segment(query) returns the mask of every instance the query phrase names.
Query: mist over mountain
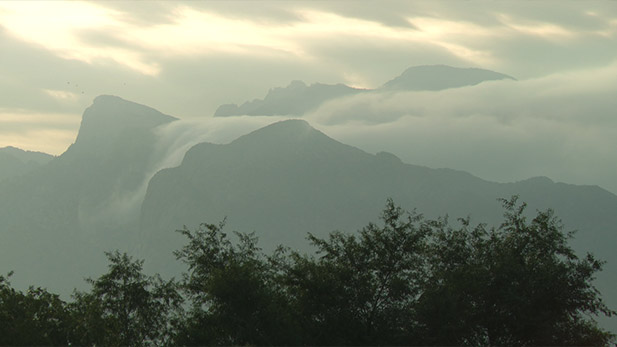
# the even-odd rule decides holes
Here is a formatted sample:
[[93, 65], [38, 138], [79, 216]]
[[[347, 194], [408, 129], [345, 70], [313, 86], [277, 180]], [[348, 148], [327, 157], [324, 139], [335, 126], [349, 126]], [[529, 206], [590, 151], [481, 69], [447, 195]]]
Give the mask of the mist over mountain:
[[213, 116], [218, 117], [240, 115], [286, 115], [299, 116], [318, 107], [321, 103], [334, 98], [364, 92], [368, 90], [354, 88], [341, 84], [332, 85], [317, 83], [307, 86], [303, 81], [292, 81], [287, 87], [270, 89], [264, 99], [256, 99], [252, 101], [248, 101], [239, 106], [235, 104], [226, 104], [219, 107]]
[[315, 109], [326, 101], [339, 97], [374, 91], [442, 90], [452, 88], [476, 85], [484, 81], [507, 79], [515, 79], [509, 76], [492, 71], [474, 68], [459, 68], [442, 65], [413, 66], [397, 77], [388, 82], [378, 89], [362, 89], [354, 88], [341, 84], [332, 85], [317, 83], [307, 86], [303, 81], [292, 81], [286, 88], [271, 88], [264, 98], [245, 102], [239, 106], [235, 104], [220, 105], [213, 116], [220, 117], [240, 115], [249, 115], [253, 116], [262, 115], [283, 115], [300, 116]]
[[529, 204], [529, 210], [553, 208], [569, 229], [580, 229], [573, 244], [580, 250], [588, 249], [609, 262], [601, 283], [603, 293], [617, 296], [609, 281], [617, 260], [612, 249], [597, 240], [613, 240], [617, 216], [617, 196], [595, 186], [580, 186], [557, 183], [545, 177], [533, 178], [519, 182], [504, 184], [485, 181], [464, 172], [447, 169], [435, 169], [403, 163], [394, 154], [384, 153], [373, 155], [331, 139], [302, 120], [287, 120], [259, 129], [228, 144], [202, 143], [189, 150], [180, 166], [163, 170], [156, 174], [150, 182], [142, 209], [141, 224], [148, 259], [153, 269], [178, 266], [164, 249], [170, 245], [180, 246], [184, 240], [172, 231], [186, 225], [193, 229], [201, 222], [217, 223], [227, 217], [228, 230], [255, 231], [267, 250], [281, 244], [307, 251], [306, 235], [308, 231], [321, 237], [333, 230], [355, 231], [374, 219], [389, 196], [408, 210], [415, 209], [430, 217], [448, 214], [453, 218], [469, 216], [476, 222], [498, 223], [502, 215], [496, 199], [517, 194]]
[[33, 171], [52, 160], [54, 157], [48, 154], [40, 152], [26, 151], [15, 147], [7, 146], [9, 147], [0, 148], [0, 181], [8, 178], [22, 175]]
[[[15, 270], [14, 284], [24, 286], [35, 283], [66, 295], [86, 277], [99, 274], [105, 265], [104, 250], [120, 249], [145, 259], [147, 270], [169, 276], [177, 275], [181, 267], [172, 254], [185, 240], [173, 231], [187, 225], [190, 229], [202, 222], [217, 223], [227, 217], [228, 230], [255, 231], [263, 248], [272, 249], [281, 243], [308, 252], [307, 231], [321, 237], [334, 230], [354, 231], [376, 219], [388, 197], [407, 210], [415, 209], [431, 218], [448, 213], [452, 219], [470, 216], [473, 222], [500, 223], [502, 210], [496, 200], [516, 194], [529, 204], [529, 210], [553, 208], [568, 230], [580, 229], [573, 243], [578, 251], [590, 250], [609, 263], [597, 283], [610, 306], [617, 306], [617, 293], [611, 284], [617, 261], [613, 248], [617, 218], [617, 196], [599, 187], [557, 183], [543, 176], [512, 183], [494, 183], [462, 171], [430, 168], [406, 163], [393, 154], [384, 152], [371, 154], [333, 139], [304, 120], [292, 119], [272, 123], [272, 118], [244, 117], [248, 120], [222, 118], [201, 128], [190, 122], [182, 132], [182, 121], [145, 106], [112, 96], [100, 96], [86, 109], [76, 141], [66, 152], [26, 175], [15, 176], [9, 181], [0, 181], [0, 272]], [[214, 133], [227, 133], [219, 143], [203, 142], [208, 129]], [[238, 129], [258, 129], [237, 138], [221, 124]]]
[[488, 70], [475, 68], [459, 68], [443, 65], [428, 65], [422, 66], [410, 67], [399, 76], [385, 83], [381, 88], [385, 90], [442, 90], [467, 86], [473, 86], [485, 81], [499, 80], [506, 79], [515, 80], [513, 77], [503, 74]]
[[17, 284], [31, 284], [36, 282], [52, 288], [59, 288], [63, 294], [71, 291], [67, 287], [81, 284], [84, 276], [100, 270], [104, 265], [103, 251], [118, 248], [130, 250], [135, 247], [137, 231], [137, 212], [141, 201], [129, 201], [135, 196], [134, 192], [141, 189], [153, 159], [151, 155], [156, 138], [153, 131], [156, 126], [176, 120], [150, 108], [112, 96], [100, 96], [95, 99], [93, 105], [86, 109], [76, 142], [64, 153], [28, 175], [16, 177], [9, 181], [0, 182], [0, 243], [3, 247], [0, 257], [5, 272], [15, 269], [16, 275], [13, 281]]

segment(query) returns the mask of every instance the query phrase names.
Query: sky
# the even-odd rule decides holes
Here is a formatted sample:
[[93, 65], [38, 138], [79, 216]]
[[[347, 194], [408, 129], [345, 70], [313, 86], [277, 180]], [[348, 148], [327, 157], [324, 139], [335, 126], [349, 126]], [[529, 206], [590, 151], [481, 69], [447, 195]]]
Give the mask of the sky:
[[[515, 77], [518, 81], [503, 81], [438, 92], [388, 93], [355, 96], [334, 100], [305, 116], [312, 125], [336, 139], [374, 153], [385, 149], [409, 163], [465, 170], [485, 179], [506, 182], [540, 175], [568, 183], [599, 185], [617, 194], [617, 97], [617, 1], [376, 1], [118, 1], [0, 1], [0, 148], [7, 145], [59, 155], [75, 140], [83, 112], [97, 95], [110, 94], [153, 107], [187, 122], [164, 131], [170, 137], [191, 134], [201, 140], [224, 141], [275, 119], [251, 119], [215, 120], [211, 118], [218, 105], [263, 98], [270, 88], [286, 86], [294, 79], [312, 83], [341, 83], [360, 88], [377, 88], [411, 66], [440, 64], [488, 69]], [[196, 135], [194, 129], [205, 129]]]

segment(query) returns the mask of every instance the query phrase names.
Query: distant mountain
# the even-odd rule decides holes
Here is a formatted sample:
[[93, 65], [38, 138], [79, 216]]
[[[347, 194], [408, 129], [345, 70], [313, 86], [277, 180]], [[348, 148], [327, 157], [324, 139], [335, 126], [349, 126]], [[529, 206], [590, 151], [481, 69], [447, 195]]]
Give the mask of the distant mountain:
[[138, 220], [141, 201], [132, 201], [141, 188], [145, 188], [153, 159], [152, 155], [156, 137], [153, 131], [157, 126], [176, 120], [151, 108], [111, 96], [100, 96], [95, 99], [93, 105], [85, 110], [77, 139], [66, 152], [31, 174], [0, 182], [0, 274], [15, 269], [14, 283], [43, 285], [55, 290], [61, 288], [63, 293], [70, 292], [70, 286], [80, 285], [84, 276], [102, 269], [106, 262], [102, 251], [118, 248], [129, 250], [136, 247]]
[[215, 117], [219, 117], [239, 115], [288, 115], [299, 116], [318, 107], [319, 105], [328, 100], [339, 97], [363, 92], [367, 90], [354, 88], [341, 84], [331, 85], [318, 83], [307, 86], [303, 81], [292, 81], [289, 86], [282, 88], [274, 88], [270, 90], [264, 99], [256, 99], [252, 101], [248, 101], [239, 106], [235, 104], [226, 104], [219, 107], [214, 114]]
[[107, 263], [102, 251], [119, 249], [145, 259], [147, 271], [176, 276], [182, 267], [171, 254], [186, 241], [173, 231], [185, 225], [192, 229], [202, 222], [216, 223], [228, 216], [228, 231], [256, 232], [262, 247], [270, 250], [280, 243], [308, 252], [307, 231], [322, 237], [335, 229], [352, 232], [377, 219], [388, 197], [407, 210], [415, 209], [431, 218], [449, 213], [452, 218], [471, 216], [473, 222], [497, 224], [501, 221], [501, 209], [496, 199], [517, 194], [528, 203], [530, 215], [537, 209], [554, 208], [568, 230], [578, 229], [573, 245], [578, 251], [588, 250], [609, 263], [597, 282], [610, 307], [617, 307], [617, 290], [614, 285], [614, 275], [617, 271], [617, 254], [613, 250], [617, 235], [617, 196], [598, 187], [556, 183], [547, 178], [539, 177], [508, 184], [489, 182], [464, 172], [447, 169], [434, 169], [404, 163], [394, 155], [384, 152], [373, 155], [334, 140], [302, 120], [278, 122], [245, 135], [225, 145], [202, 143], [190, 148], [180, 166], [158, 171], [158, 129], [176, 120], [151, 108], [111, 96], [101, 96], [85, 111], [77, 140], [66, 152], [31, 173], [0, 182], [0, 273], [16, 270], [12, 283], [17, 286], [36, 284], [66, 295], [86, 277], [100, 274]]
[[117, 138], [125, 139], [142, 133], [162, 124], [177, 120], [176, 118], [166, 115], [150, 107], [125, 100], [116, 96], [103, 95], [95, 98], [92, 104], [84, 113], [76, 141], [67, 152], [79, 152], [91, 154], [94, 152], [103, 154], [113, 150], [118, 146]]
[[272, 88], [264, 98], [245, 102], [239, 106], [235, 104], [227, 104], [219, 106], [215, 112], [214, 116], [219, 117], [243, 115], [258, 116], [268, 116], [281, 115], [300, 116], [318, 107], [325, 102], [339, 97], [368, 92], [391, 91], [411, 91], [430, 90], [434, 91], [467, 86], [473, 86], [485, 81], [508, 79], [514, 80], [513, 77], [492, 71], [474, 68], [459, 68], [441, 65], [411, 67], [397, 77], [375, 90], [354, 88], [341, 84], [331, 85], [318, 83], [307, 86], [303, 81], [293, 81], [285, 88]]
[[142, 208], [141, 227], [147, 262], [152, 269], [172, 273], [180, 269], [169, 250], [178, 248], [186, 241], [174, 231], [185, 225], [194, 229], [200, 222], [217, 223], [227, 217], [228, 231], [237, 230], [247, 232], [255, 231], [263, 248], [272, 249], [279, 243], [303, 250], [308, 250], [306, 238], [308, 231], [321, 237], [333, 230], [355, 231], [368, 223], [376, 220], [388, 196], [408, 210], [415, 209], [430, 217], [449, 214], [452, 220], [461, 217], [472, 216], [472, 222], [487, 222], [498, 226], [502, 219], [502, 211], [497, 199], [518, 194], [529, 206], [530, 215], [537, 209], [553, 208], [569, 230], [580, 229], [573, 246], [580, 251], [589, 250], [610, 263], [601, 276], [601, 288], [613, 307], [617, 307], [617, 292], [612, 283], [617, 266], [617, 257], [613, 249], [617, 238], [617, 196], [596, 186], [580, 186], [556, 183], [547, 178], [538, 177], [515, 183], [504, 184], [485, 181], [464, 172], [446, 169], [433, 169], [404, 163], [388, 152], [373, 155], [331, 139], [302, 120], [289, 120], [276, 123], [241, 137], [226, 145], [202, 143], [189, 150], [180, 166], [159, 171], [151, 180]]
[[33, 171], [46, 164], [54, 158], [53, 156], [48, 154], [39, 152], [27, 151], [17, 148], [8, 146], [8, 147], [0, 148], [0, 181], [8, 178], [22, 175]]
[[385, 83], [381, 88], [383, 90], [431, 90], [435, 91], [453, 88], [476, 85], [482, 82], [496, 80], [510, 79], [515, 80], [513, 77], [503, 74], [487, 70], [475, 68], [457, 68], [444, 65], [429, 65], [423, 66], [410, 67], [399, 76]]

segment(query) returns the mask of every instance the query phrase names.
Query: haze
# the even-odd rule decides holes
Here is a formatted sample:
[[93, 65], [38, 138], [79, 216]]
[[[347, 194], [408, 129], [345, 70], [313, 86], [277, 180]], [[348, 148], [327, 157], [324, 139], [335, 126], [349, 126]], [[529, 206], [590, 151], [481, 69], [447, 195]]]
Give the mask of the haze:
[[[74, 141], [83, 111], [97, 95], [112, 94], [150, 106], [188, 122], [215, 122], [237, 137], [250, 127], [243, 119], [222, 121], [211, 119], [218, 105], [263, 98], [271, 87], [285, 87], [293, 80], [334, 84], [340, 83], [359, 88], [377, 88], [411, 66], [442, 64], [458, 67], [476, 67], [504, 73], [518, 79], [480, 84], [474, 87], [435, 92], [359, 95], [329, 102], [305, 117], [312, 125], [339, 140], [373, 153], [382, 150], [393, 152], [408, 163], [465, 170], [485, 179], [507, 182], [540, 175], [568, 183], [595, 184], [617, 193], [615, 149], [617, 145], [616, 103], [617, 81], [617, 2], [412, 2], [407, 1], [363, 2], [278, 2], [156, 2], [4, 1], [0, 3], [0, 147], [11, 146], [59, 155]], [[234, 138], [218, 135], [210, 140], [228, 141]]]
[[[582, 257], [589, 251], [607, 264], [593, 281], [609, 308], [617, 308], [617, 254], [614, 249], [617, 232], [617, 1], [453, 2], [452, 1], [0, 1], [0, 276], [15, 271], [10, 283], [21, 290], [35, 284], [66, 298], [88, 285], [83, 278], [100, 276], [107, 267], [106, 251], [119, 250], [144, 261], [144, 271], [181, 279], [184, 268], [174, 255], [187, 241], [174, 230], [227, 220], [226, 231], [255, 232], [262, 249], [269, 252], [282, 244], [300, 252], [314, 254], [306, 234], [326, 237], [334, 230], [352, 233], [377, 220], [387, 199], [432, 219], [446, 215], [498, 227], [503, 220], [497, 199], [517, 196], [528, 205], [525, 216], [552, 208], [567, 232], [578, 229], [570, 241], [575, 252]], [[617, 317], [599, 317], [601, 326], [616, 333]]]

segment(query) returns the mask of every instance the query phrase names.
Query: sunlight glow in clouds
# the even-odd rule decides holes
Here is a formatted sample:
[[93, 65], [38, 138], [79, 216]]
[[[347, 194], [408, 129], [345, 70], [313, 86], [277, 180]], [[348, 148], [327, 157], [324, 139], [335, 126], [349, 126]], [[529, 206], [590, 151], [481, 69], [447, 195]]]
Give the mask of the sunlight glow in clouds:
[[[617, 60], [617, 22], [615, 8], [608, 3], [584, 2], [553, 8], [546, 2], [496, 3], [488, 9], [480, 3], [426, 2], [366, 2], [355, 8], [321, 2], [264, 2], [267, 6], [249, 2], [227, 6], [217, 2], [143, 2], [144, 8], [111, 1], [0, 1], [0, 32], [14, 48], [2, 52], [10, 63], [0, 75], [0, 87], [10, 91], [23, 84], [23, 101], [6, 96], [0, 107], [17, 107], [25, 110], [0, 110], [0, 128], [3, 144], [10, 144], [9, 135], [21, 139], [13, 144], [58, 154], [72, 142], [78, 128], [79, 115], [96, 94], [109, 93], [155, 107], [180, 118], [207, 116], [221, 103], [242, 101], [262, 96], [268, 88], [281, 86], [293, 79], [303, 79], [307, 82], [342, 83], [358, 87], [375, 87], [412, 65], [443, 64], [485, 68], [512, 75], [522, 81], [554, 76], [533, 82], [534, 89], [520, 97], [539, 106], [539, 99], [558, 102], [563, 95], [577, 97], [581, 83], [588, 92], [589, 109], [569, 107], [556, 114], [546, 105], [536, 111], [549, 121], [577, 119], [571, 123], [590, 129], [589, 120], [601, 125], [592, 129], [608, 131], [597, 136], [613, 136], [609, 113], [592, 111], [614, 98], [606, 91], [614, 91], [615, 75], [596, 68]], [[386, 127], [361, 117], [369, 110], [394, 123], [418, 121], [417, 104], [405, 102], [413, 96], [385, 95], [338, 101], [322, 108], [315, 120], [331, 127], [360, 125]], [[48, 140], [30, 132], [32, 146], [26, 144], [26, 125], [39, 129], [72, 131], [72, 136], [54, 135]], [[429, 103], [431, 112], [459, 114], [463, 103], [436, 98], [434, 102], [461, 106], [442, 111]], [[501, 97], [485, 87], [482, 93], [493, 97], [468, 96], [479, 103], [490, 104]], [[503, 102], [522, 111], [518, 116], [530, 110], [510, 101], [509, 95]], [[72, 86], [79, 80], [80, 85], [93, 87], [83, 95]], [[41, 69], [30, 69], [29, 65], [17, 66], [24, 61], [41, 63]], [[58, 62], [57, 57], [64, 58], [62, 70], [45, 62]], [[460, 123], [461, 119], [455, 118], [459, 125], [493, 124], [489, 122]], [[64, 146], [52, 145], [60, 137], [66, 139]], [[479, 117], [488, 115], [478, 113], [476, 108], [464, 107]], [[573, 113], [573, 109], [588, 113], [582, 118]], [[74, 113], [67, 122], [61, 112]], [[464, 91], [442, 93], [459, 97]], [[510, 125], [498, 124], [504, 134]], [[55, 106], [45, 115], [39, 110]], [[549, 9], [556, 10], [549, 15], [541, 15]], [[75, 66], [75, 74], [64, 78]], [[71, 79], [71, 90], [63, 83]], [[482, 111], [503, 112], [495, 108]], [[426, 161], [431, 165], [447, 164]], [[53, 81], [59, 75], [62, 83]]]
[[541, 37], [547, 39], [571, 39], [580, 36], [575, 32], [558, 25], [547, 23], [534, 23], [530, 22], [524, 23], [515, 21], [512, 17], [505, 14], [500, 14], [497, 16], [503, 24], [517, 32], [532, 36]]
[[[556, 41], [572, 40], [591, 33], [578, 33], [558, 24], [527, 21], [502, 13], [494, 14], [501, 25], [489, 27], [480, 24], [443, 17], [413, 16], [406, 18], [412, 27], [391, 27], [375, 21], [350, 17], [322, 10], [300, 7], [288, 6], [289, 12], [297, 15], [297, 20], [289, 22], [266, 21], [237, 17], [229, 17], [214, 11], [198, 10], [185, 5], [174, 5], [169, 14], [170, 22], [145, 25], [126, 20], [126, 14], [104, 6], [104, 3], [88, 2], [24, 1], [20, 2], [4, 1], [0, 3], [0, 19], [3, 26], [15, 37], [44, 47], [63, 58], [80, 60], [92, 64], [112, 62], [150, 76], [157, 76], [162, 68], [156, 57], [207, 55], [221, 53], [249, 56], [275, 56], [319, 62], [323, 57], [311, 48], [314, 43], [329, 43], [346, 46], [346, 39], [359, 39], [368, 43], [388, 43], [404, 47], [416, 44], [430, 45], [444, 49], [454, 56], [475, 66], [491, 67], [499, 62], [491, 42], [514, 35], [533, 36]], [[86, 39], [88, 31], [110, 38], [110, 42], [102, 43]], [[611, 37], [617, 29], [613, 24], [596, 34]]]
[[0, 147], [11, 146], [34, 151], [39, 151], [54, 155], [58, 155], [65, 151], [69, 145], [74, 142], [75, 136], [80, 124], [80, 120], [72, 114], [52, 113], [35, 113], [27, 111], [20, 112], [13, 110], [0, 109]]
[[43, 46], [63, 58], [80, 60], [89, 63], [109, 59], [149, 75], [159, 73], [156, 65], [145, 63], [140, 59], [138, 54], [125, 48], [113, 47], [100, 48], [81, 40], [78, 35], [82, 31], [90, 29], [103, 29], [112, 31], [125, 30], [124, 25], [118, 19], [119, 14], [105, 8], [90, 3], [73, 1], [68, 2], [46, 1], [25, 1], [17, 2], [0, 2], [0, 19], [4, 28], [20, 39]]
[[79, 97], [78, 94], [72, 92], [61, 90], [55, 90], [45, 89], [44, 92], [50, 96], [58, 100], [62, 101], [73, 102], [77, 101]]
[[[471, 42], [474, 37], [491, 35], [491, 31], [474, 24], [427, 18], [411, 18], [410, 21], [421, 29], [390, 27], [374, 21], [345, 17], [332, 13], [303, 8], [293, 10], [302, 20], [290, 23], [264, 22], [225, 17], [214, 12], [199, 11], [186, 6], [178, 6], [171, 12], [173, 22], [141, 27], [131, 22], [123, 22], [122, 14], [94, 3], [72, 1], [68, 2], [27, 1], [23, 2], [0, 2], [0, 18], [4, 26], [13, 36], [42, 46], [64, 58], [81, 60], [92, 64], [110, 60], [147, 75], [157, 75], [161, 68], [157, 63], [146, 59], [145, 55], [152, 57], [154, 53], [162, 56], [210, 54], [220, 52], [249, 55], [275, 53], [303, 59], [318, 59], [307, 45], [313, 42], [344, 42], [346, 37], [378, 42], [391, 42], [407, 45], [415, 43], [425, 43], [444, 48], [456, 56], [476, 64], [489, 64], [493, 59], [489, 52], [455, 42], [462, 37]], [[102, 47], [79, 36], [89, 30], [106, 35], [127, 45], [106, 45]]]
[[175, 8], [173, 15], [175, 21], [171, 24], [165, 24], [148, 27], [136, 27], [127, 32], [128, 37], [133, 41], [149, 49], [165, 54], [189, 55], [216, 52], [227, 52], [245, 54], [255, 50], [254, 48], [266, 48], [299, 55], [301, 48], [297, 43], [280, 37], [276, 34], [283, 29], [276, 26], [265, 26], [249, 21], [222, 17], [212, 13], [197, 11], [185, 6]]

